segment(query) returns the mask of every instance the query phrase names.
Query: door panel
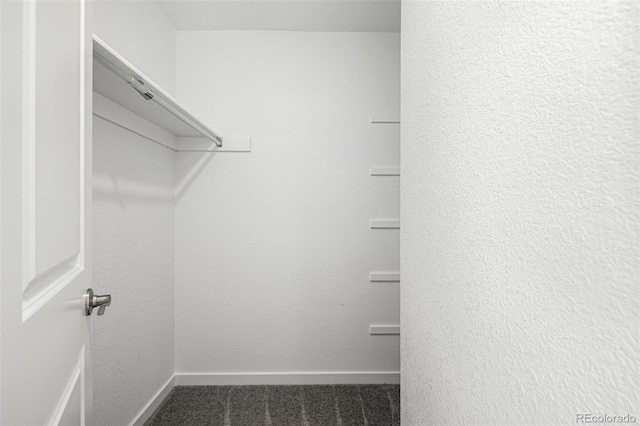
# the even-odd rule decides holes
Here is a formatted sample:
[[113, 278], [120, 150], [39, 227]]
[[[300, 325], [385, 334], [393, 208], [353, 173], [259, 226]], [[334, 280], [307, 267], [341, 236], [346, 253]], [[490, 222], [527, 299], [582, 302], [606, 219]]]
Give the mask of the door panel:
[[91, 285], [90, 205], [91, 151], [91, 115], [86, 106], [91, 104], [91, 40], [87, 25], [89, 1], [0, 1], [2, 106], [0, 111], [1, 129], [1, 249], [0, 322], [2, 331], [0, 345], [0, 425], [68, 424], [79, 425], [92, 424], [90, 353], [90, 318], [84, 315], [84, 293]]
[[25, 167], [30, 168], [26, 190], [29, 203], [28, 217], [34, 222], [27, 225], [27, 234], [31, 236], [29, 267], [33, 278], [44, 275], [62, 264], [67, 272], [74, 267], [80, 254], [82, 181], [78, 175], [84, 171], [80, 161], [80, 148], [85, 144], [81, 132], [81, 106], [79, 100], [82, 92], [81, 81], [81, 46], [82, 42], [81, 3], [69, 1], [57, 2], [48, 1], [28, 4], [28, 13], [35, 14], [34, 24], [28, 31], [28, 38], [34, 38], [35, 52], [28, 62], [29, 76], [36, 80], [28, 82], [30, 100], [35, 102], [34, 107], [27, 105], [29, 115], [26, 125], [28, 129], [28, 152], [25, 158]]
[[84, 83], [82, 78], [84, 59], [80, 54], [84, 41], [83, 4], [75, 1], [26, 2], [23, 6], [23, 49], [24, 87], [23, 102], [23, 172], [24, 180], [23, 195], [23, 236], [25, 240], [23, 319], [27, 319], [66, 285], [74, 280], [84, 270], [83, 235], [83, 186], [85, 169], [81, 155], [85, 143], [82, 131]]

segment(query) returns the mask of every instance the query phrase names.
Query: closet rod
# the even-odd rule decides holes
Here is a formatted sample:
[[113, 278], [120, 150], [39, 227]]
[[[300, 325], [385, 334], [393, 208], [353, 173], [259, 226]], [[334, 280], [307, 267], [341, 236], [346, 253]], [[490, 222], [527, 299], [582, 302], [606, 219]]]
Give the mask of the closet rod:
[[177, 149], [144, 134], [136, 130], [129, 126], [124, 125], [117, 121], [110, 118], [106, 115], [102, 113], [94, 111], [93, 115], [102, 119], [110, 123], [134, 134], [156, 144], [161, 146], [174, 152], [194, 152], [215, 153], [220, 151], [214, 150], [192, 149]]
[[[94, 52], [95, 59], [134, 88], [145, 100], [152, 100], [175, 116], [179, 119], [199, 132], [205, 137], [215, 143], [218, 147], [222, 147], [222, 138], [213, 132], [204, 128], [197, 123], [187, 117], [179, 110], [154, 93], [152, 89], [147, 88], [144, 81], [124, 72], [118, 67], [107, 59]], [[196, 150], [199, 152], [215, 152], [208, 150]]]

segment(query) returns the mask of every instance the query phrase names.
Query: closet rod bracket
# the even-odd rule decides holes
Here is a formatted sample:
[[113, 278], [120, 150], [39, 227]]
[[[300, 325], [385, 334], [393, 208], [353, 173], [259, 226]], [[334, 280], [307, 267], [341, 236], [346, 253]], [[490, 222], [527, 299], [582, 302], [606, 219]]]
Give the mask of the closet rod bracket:
[[123, 75], [123, 79], [135, 89], [145, 100], [151, 100], [156, 94], [151, 90], [146, 89], [145, 84], [143, 80], [136, 79], [136, 78], [130, 75]]

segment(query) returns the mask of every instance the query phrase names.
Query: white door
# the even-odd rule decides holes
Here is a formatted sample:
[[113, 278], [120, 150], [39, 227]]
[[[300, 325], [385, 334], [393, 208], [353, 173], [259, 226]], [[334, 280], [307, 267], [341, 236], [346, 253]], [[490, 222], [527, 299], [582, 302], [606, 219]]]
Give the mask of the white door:
[[1, 131], [0, 220], [1, 225], [0, 350], [0, 422], [1, 426], [54, 424], [75, 425], [92, 424], [92, 389], [90, 363], [90, 318], [83, 313], [84, 294], [91, 283], [91, 116], [91, 45], [87, 20], [89, 3], [78, 0], [56, 1], [14, 1], [0, 0], [1, 84], [0, 127]]

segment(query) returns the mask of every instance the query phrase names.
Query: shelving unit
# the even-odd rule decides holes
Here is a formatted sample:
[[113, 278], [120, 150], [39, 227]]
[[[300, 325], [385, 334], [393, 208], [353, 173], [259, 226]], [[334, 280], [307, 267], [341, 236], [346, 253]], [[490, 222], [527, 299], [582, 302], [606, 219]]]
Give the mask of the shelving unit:
[[[93, 87], [94, 91], [179, 138], [192, 137], [205, 138], [221, 148], [223, 144], [223, 138], [188, 111], [175, 99], [102, 40], [94, 34], [93, 39], [94, 62]], [[178, 149], [158, 141], [154, 141], [176, 152], [185, 151], [216, 152], [217, 150], [200, 149], [196, 150]]]

